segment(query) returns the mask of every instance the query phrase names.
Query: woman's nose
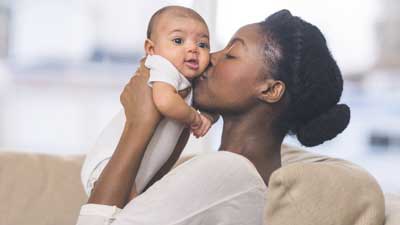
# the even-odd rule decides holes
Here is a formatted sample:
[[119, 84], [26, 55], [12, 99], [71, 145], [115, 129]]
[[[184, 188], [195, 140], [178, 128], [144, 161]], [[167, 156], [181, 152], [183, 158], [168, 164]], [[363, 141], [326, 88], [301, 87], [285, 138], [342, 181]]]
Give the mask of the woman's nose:
[[210, 58], [210, 64], [212, 64], [208, 66], [211, 66], [216, 65], [217, 61], [218, 63], [219, 56], [220, 56], [222, 51], [218, 51], [218, 52], [211, 53]]

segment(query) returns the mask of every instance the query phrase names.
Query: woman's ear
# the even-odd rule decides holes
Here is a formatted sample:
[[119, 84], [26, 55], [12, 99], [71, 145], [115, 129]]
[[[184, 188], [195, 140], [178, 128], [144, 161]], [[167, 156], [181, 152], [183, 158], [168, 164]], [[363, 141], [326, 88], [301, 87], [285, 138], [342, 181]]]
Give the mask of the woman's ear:
[[263, 84], [262, 83], [258, 91], [258, 99], [265, 102], [270, 103], [275, 103], [281, 100], [282, 97], [286, 89], [285, 83], [279, 80], [267, 79], [269, 80], [265, 80]]
[[154, 44], [150, 39], [146, 39], [145, 41], [144, 48], [147, 55], [154, 55]]

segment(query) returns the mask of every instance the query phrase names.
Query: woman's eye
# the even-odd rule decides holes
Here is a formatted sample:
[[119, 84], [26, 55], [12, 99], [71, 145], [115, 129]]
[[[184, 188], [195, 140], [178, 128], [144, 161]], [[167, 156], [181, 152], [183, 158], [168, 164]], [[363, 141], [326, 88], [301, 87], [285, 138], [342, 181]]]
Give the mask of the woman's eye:
[[174, 38], [172, 41], [176, 44], [180, 45], [180, 44], [184, 43], [183, 42], [182, 38]]
[[205, 48], [209, 49], [209, 44], [207, 43], [202, 43], [204, 42], [198, 44], [200, 45], [197, 45], [201, 48]]

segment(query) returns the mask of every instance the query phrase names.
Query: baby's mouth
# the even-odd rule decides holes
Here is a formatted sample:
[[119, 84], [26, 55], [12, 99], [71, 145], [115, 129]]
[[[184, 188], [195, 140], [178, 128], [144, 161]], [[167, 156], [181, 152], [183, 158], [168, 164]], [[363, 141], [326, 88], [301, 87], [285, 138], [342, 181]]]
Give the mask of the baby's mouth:
[[193, 70], [197, 70], [199, 68], [199, 64], [198, 60], [193, 58], [194, 59], [189, 59], [184, 61], [184, 64], [188, 67]]

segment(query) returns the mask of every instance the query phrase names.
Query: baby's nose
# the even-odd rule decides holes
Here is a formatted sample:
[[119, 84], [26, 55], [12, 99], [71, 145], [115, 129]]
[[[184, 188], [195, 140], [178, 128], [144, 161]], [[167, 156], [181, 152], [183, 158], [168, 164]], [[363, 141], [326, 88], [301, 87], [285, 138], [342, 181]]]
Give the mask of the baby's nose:
[[188, 43], [187, 51], [188, 50], [190, 52], [197, 53], [198, 51], [198, 47], [196, 43]]

